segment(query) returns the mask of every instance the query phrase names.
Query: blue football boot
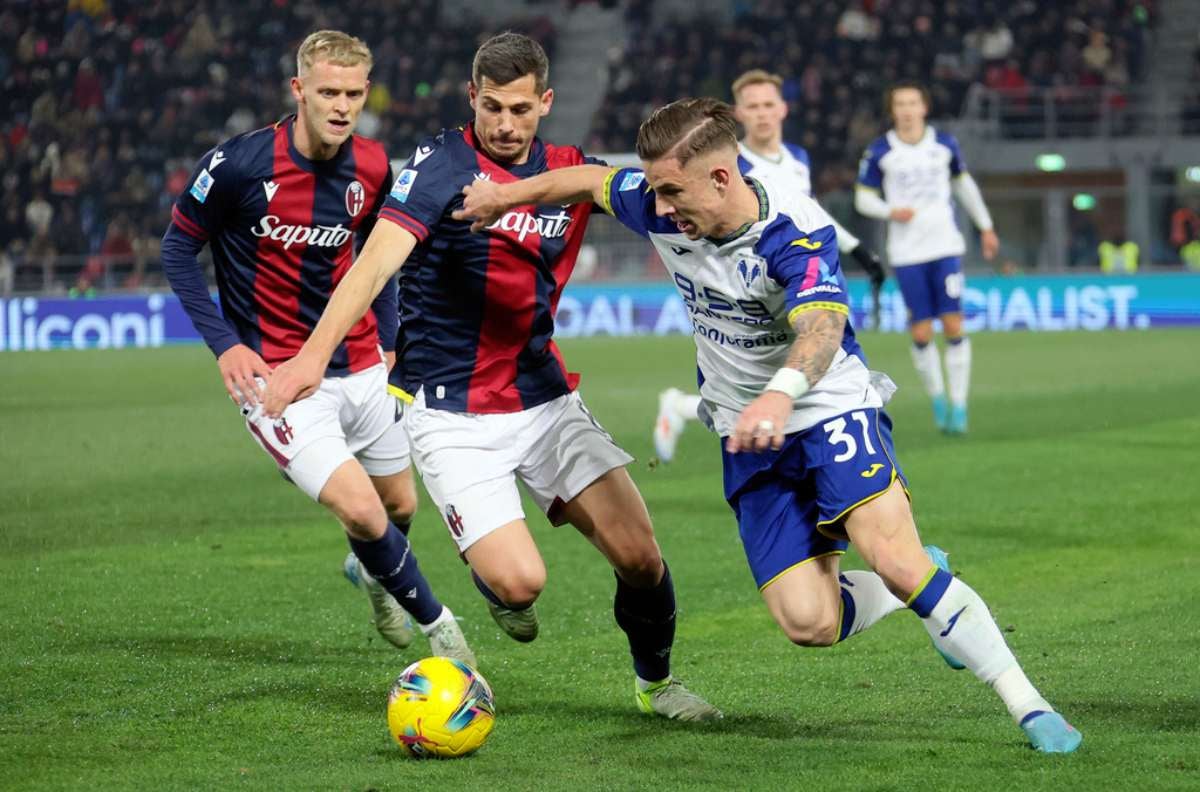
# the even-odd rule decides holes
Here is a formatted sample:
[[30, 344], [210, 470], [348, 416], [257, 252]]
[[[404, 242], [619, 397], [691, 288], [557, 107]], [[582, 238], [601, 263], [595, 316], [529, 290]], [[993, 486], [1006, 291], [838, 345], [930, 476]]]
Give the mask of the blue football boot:
[[1031, 746], [1039, 752], [1050, 753], [1070, 753], [1076, 750], [1082, 742], [1082, 734], [1056, 712], [1039, 710], [1030, 713], [1021, 721], [1020, 726], [1028, 738]]
[[945, 430], [946, 434], [959, 435], [965, 435], [967, 431], [968, 420], [967, 415], [967, 408], [965, 404], [956, 404], [951, 406], [949, 415]]
[[950, 418], [948, 402], [943, 394], [932, 398], [932, 406], [934, 419], [936, 427], [941, 431], [948, 432]]

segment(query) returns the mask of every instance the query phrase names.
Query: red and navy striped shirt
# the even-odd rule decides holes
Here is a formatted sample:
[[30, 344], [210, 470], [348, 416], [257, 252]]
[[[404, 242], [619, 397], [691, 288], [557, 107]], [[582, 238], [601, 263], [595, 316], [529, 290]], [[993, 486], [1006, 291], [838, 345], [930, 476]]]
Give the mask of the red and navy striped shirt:
[[572, 391], [580, 377], [568, 371], [552, 338], [558, 301], [572, 271], [593, 205], [525, 205], [511, 210], [483, 233], [470, 233], [470, 222], [454, 220], [450, 213], [462, 205], [462, 188], [479, 177], [505, 183], [557, 168], [599, 161], [584, 156], [579, 148], [549, 145], [535, 138], [526, 164], [507, 166], [493, 161], [478, 145], [471, 124], [424, 140], [396, 178], [379, 217], [407, 229], [419, 243], [400, 270], [400, 329], [392, 384], [412, 394], [422, 387], [428, 406], [457, 412], [504, 413], [528, 409]]
[[[164, 269], [197, 328], [218, 356], [237, 342], [251, 347], [272, 367], [295, 356], [319, 320], [336, 285], [352, 266], [355, 232], [369, 233], [392, 177], [390, 166], [382, 144], [354, 135], [328, 160], [309, 160], [294, 147], [294, 115], [270, 127], [240, 135], [223, 143], [201, 158], [188, 189], [175, 202], [172, 224], [164, 241]], [[342, 376], [379, 364], [380, 325], [372, 311], [356, 323], [332, 357], [326, 376]], [[194, 254], [204, 242], [210, 244], [216, 268], [222, 320], [215, 321], [212, 303], [196, 296], [185, 255], [191, 249], [191, 270], [196, 270]], [[383, 340], [390, 350], [395, 334], [395, 290], [384, 298], [389, 338]]]

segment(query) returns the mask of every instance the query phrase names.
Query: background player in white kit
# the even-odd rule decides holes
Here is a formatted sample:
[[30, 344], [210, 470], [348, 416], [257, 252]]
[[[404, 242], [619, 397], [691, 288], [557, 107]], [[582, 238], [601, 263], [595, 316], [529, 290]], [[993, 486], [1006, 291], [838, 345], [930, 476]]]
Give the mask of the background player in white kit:
[[[794, 192], [812, 197], [810, 160], [806, 148], [783, 140], [783, 126], [788, 109], [781, 92], [782, 77], [755, 68], [740, 75], [731, 85], [735, 117], [746, 132], [739, 144], [739, 167], [742, 173], [770, 183], [782, 193]], [[700, 396], [671, 388], [659, 394], [659, 408], [653, 431], [654, 446], [660, 462], [672, 461], [678, 440], [688, 421], [698, 419]], [[878, 255], [830, 216], [829, 221], [836, 231], [838, 248], [841, 253], [853, 256], [869, 277], [872, 289], [874, 311], [878, 325], [879, 292], [887, 275]]]
[[[929, 106], [928, 92], [918, 83], [900, 82], [885, 93], [885, 108], [894, 121], [894, 128], [868, 146], [861, 161], [854, 206], [863, 215], [888, 222], [887, 255], [909, 312], [913, 362], [933, 405], [935, 424], [946, 433], [961, 434], [967, 431], [967, 403], [971, 363], [971, 345], [963, 330], [961, 299], [964, 286], [961, 258], [967, 248], [954, 216], [953, 193], [979, 229], [983, 256], [990, 261], [999, 250], [999, 241], [977, 184], [967, 171], [955, 137], [925, 124]], [[950, 389], [947, 403], [940, 358], [933, 337], [933, 318], [941, 318], [946, 344], [946, 380]]]
[[[416, 503], [408, 441], [399, 419], [399, 405], [386, 389], [388, 367], [379, 344], [384, 337], [392, 360], [397, 320], [395, 283], [376, 302], [373, 313], [358, 323], [325, 370], [315, 397], [290, 407], [277, 421], [264, 415], [260, 399], [273, 367], [296, 352], [312, 329], [334, 285], [351, 267], [355, 232], [368, 231], [391, 181], [388, 160], [381, 144], [352, 134], [366, 99], [372, 56], [365, 42], [339, 31], [323, 30], [306, 37], [297, 54], [297, 72], [290, 82], [298, 113], [271, 126], [227, 140], [203, 158], [189, 190], [179, 197], [163, 245], [163, 269], [192, 321], [215, 354], [229, 397], [240, 406], [246, 428], [292, 483], [333, 512], [343, 526], [352, 549], [343, 567], [349, 580], [366, 591], [374, 609], [376, 626], [385, 639], [401, 648], [413, 641], [409, 612], [429, 638], [433, 653], [475, 664], [475, 660], [452, 613], [433, 594], [405, 537]], [[210, 243], [216, 265], [222, 312], [213, 305], [197, 254]]]
[[[563, 169], [509, 184], [477, 183], [465, 189], [465, 205], [455, 216], [472, 217], [481, 229], [515, 205], [593, 201], [653, 244], [692, 314], [702, 395], [723, 440], [724, 493], [737, 518], [749, 565], [771, 615], [795, 644], [826, 647], [862, 631], [890, 613], [907, 607], [920, 617], [936, 648], [953, 667], [966, 667], [998, 693], [1034, 748], [1047, 752], [1071, 752], [1082, 739], [1028, 681], [979, 595], [950, 573], [942, 550], [922, 549], [892, 444], [890, 426], [850, 324], [846, 289], [828, 216], [807, 196], [781, 193], [770, 184], [743, 178], [737, 168], [735, 126], [731, 108], [715, 99], [681, 100], [656, 110], [640, 128], [636, 148], [646, 170], [589, 165]], [[849, 539], [874, 571], [838, 571]]]

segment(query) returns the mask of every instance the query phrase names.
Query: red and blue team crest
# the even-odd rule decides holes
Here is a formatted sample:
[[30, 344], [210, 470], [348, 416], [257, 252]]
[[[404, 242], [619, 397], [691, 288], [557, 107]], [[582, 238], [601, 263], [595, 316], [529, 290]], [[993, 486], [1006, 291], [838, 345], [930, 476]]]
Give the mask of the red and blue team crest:
[[347, 187], [345, 194], [345, 206], [347, 211], [351, 218], [355, 217], [363, 209], [365, 202], [365, 190], [362, 184], [357, 180], [353, 180]]
[[463, 534], [463, 520], [453, 505], [448, 505], [445, 513], [446, 522], [455, 538], [461, 538]]
[[283, 445], [288, 445], [294, 436], [294, 432], [292, 428], [288, 423], [286, 418], [281, 418], [273, 424], [274, 432], [279, 442]]

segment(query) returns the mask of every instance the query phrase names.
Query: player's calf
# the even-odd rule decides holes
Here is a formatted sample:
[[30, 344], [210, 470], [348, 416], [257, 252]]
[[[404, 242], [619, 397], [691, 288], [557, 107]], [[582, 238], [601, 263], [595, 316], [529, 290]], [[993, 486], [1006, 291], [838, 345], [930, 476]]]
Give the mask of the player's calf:
[[845, 519], [845, 528], [855, 548], [871, 568], [878, 574], [892, 594], [903, 601], [925, 581], [933, 564], [922, 548], [907, 498], [898, 480], [882, 495], [854, 509]]

